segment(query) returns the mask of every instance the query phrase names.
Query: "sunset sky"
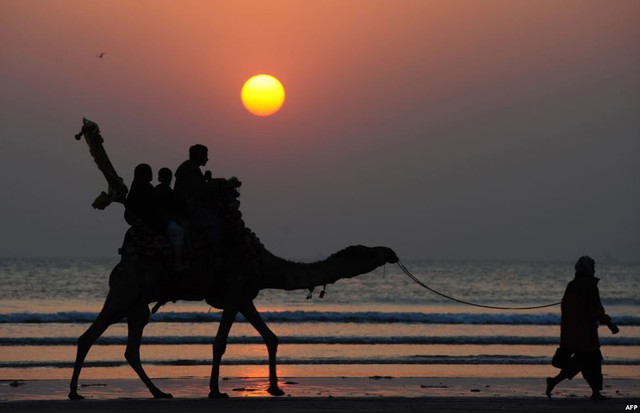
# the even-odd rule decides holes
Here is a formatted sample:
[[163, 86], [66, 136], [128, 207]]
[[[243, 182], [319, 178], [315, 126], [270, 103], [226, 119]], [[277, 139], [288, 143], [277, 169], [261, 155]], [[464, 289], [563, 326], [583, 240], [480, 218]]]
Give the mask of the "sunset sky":
[[[136, 163], [175, 169], [187, 156], [188, 147], [198, 142], [210, 147], [210, 168], [216, 176], [236, 176], [243, 182], [241, 200], [245, 220], [272, 252], [290, 259], [319, 259], [350, 244], [387, 245], [405, 259], [479, 259], [572, 260], [583, 254], [640, 262], [640, 1], [426, 1], [340, 0], [332, 1], [54, 1], [0, 0], [0, 165], [2, 197], [0, 204], [0, 257], [115, 257], [126, 227], [121, 204], [101, 211], [91, 209], [91, 202], [106, 186], [84, 143], [73, 140], [85, 116], [100, 125], [111, 161], [129, 186]], [[242, 85], [251, 76], [264, 72], [280, 78], [287, 92], [284, 107], [274, 116], [258, 117], [246, 112], [239, 98]]]

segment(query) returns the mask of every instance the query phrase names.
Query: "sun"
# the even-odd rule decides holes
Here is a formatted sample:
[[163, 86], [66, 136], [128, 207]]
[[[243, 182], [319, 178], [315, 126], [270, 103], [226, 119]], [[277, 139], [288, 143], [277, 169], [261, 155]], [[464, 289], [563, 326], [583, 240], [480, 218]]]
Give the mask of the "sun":
[[257, 116], [269, 116], [274, 114], [280, 110], [284, 103], [285, 97], [285, 91], [281, 82], [273, 76], [266, 74], [260, 74], [252, 77], [245, 82], [241, 92], [241, 99], [244, 106], [249, 112]]

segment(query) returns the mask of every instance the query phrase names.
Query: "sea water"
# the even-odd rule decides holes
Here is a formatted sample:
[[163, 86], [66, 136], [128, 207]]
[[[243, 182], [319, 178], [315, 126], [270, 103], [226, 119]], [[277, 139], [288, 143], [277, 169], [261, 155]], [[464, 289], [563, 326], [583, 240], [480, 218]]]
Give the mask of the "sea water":
[[[279, 337], [278, 361], [280, 376], [469, 376], [524, 377], [555, 373], [549, 362], [559, 342], [560, 307], [556, 306], [526, 310], [482, 308], [452, 301], [432, 293], [414, 282], [395, 265], [388, 265], [365, 275], [328, 285], [324, 298], [319, 298], [320, 286], [308, 300], [308, 291], [263, 290], [255, 301], [266, 322]], [[71, 377], [77, 339], [95, 318], [107, 294], [109, 274], [117, 259], [1, 259], [0, 268], [0, 380]], [[429, 287], [451, 297], [476, 304], [501, 307], [531, 307], [560, 302], [566, 283], [573, 278], [572, 262], [456, 262], [412, 261], [404, 263], [411, 273]], [[141, 353], [144, 365], [153, 377], [206, 376], [210, 373], [213, 340], [221, 314], [203, 302], [178, 302], [167, 304], [154, 314], [145, 330]], [[605, 374], [639, 379], [640, 351], [640, 264], [598, 263], [596, 276], [602, 279], [599, 285], [603, 305], [622, 330], [614, 337], [605, 326], [600, 328]], [[239, 315], [231, 331], [222, 369], [222, 375], [250, 377], [267, 376], [267, 352], [261, 338]], [[119, 378], [136, 376], [123, 358], [128, 326], [122, 322], [110, 327], [90, 351], [81, 377]]]

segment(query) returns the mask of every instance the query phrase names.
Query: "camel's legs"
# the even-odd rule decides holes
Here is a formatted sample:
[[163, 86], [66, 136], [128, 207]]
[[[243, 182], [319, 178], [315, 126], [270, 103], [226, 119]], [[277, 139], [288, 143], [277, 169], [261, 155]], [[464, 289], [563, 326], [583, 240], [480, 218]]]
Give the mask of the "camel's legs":
[[213, 354], [212, 369], [210, 381], [210, 389], [209, 398], [227, 398], [228, 394], [219, 392], [219, 372], [221, 359], [226, 350], [228, 336], [238, 311], [234, 308], [226, 308], [223, 312], [216, 336], [213, 343]]
[[117, 317], [109, 313], [106, 304], [95, 320], [87, 330], [79, 337], [78, 342], [77, 353], [72, 376], [70, 383], [70, 392], [68, 396], [71, 400], [77, 400], [84, 398], [77, 393], [78, 380], [86, 357], [90, 349], [95, 342], [111, 324], [119, 321], [123, 316]]
[[278, 386], [278, 382], [276, 364], [276, 356], [278, 344], [278, 338], [269, 328], [252, 302], [242, 307], [241, 312], [243, 315], [251, 324], [262, 337], [264, 340], [268, 351], [269, 365], [269, 385], [268, 392], [275, 396], [281, 396], [285, 394]]
[[147, 375], [142, 366], [140, 356], [140, 348], [143, 331], [148, 322], [150, 312], [146, 304], [140, 304], [132, 309], [127, 315], [128, 329], [128, 334], [127, 345], [125, 353], [125, 358], [133, 369], [144, 383], [155, 398], [172, 398], [171, 394], [163, 392], [155, 386]]

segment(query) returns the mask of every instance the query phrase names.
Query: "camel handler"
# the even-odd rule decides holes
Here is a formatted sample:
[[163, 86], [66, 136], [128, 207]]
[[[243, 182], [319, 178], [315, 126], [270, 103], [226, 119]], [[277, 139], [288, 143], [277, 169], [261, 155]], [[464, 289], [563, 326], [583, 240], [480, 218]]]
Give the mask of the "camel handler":
[[603, 377], [601, 364], [603, 360], [598, 333], [598, 324], [607, 325], [612, 334], [618, 334], [619, 328], [606, 313], [601, 301], [598, 286], [599, 279], [595, 277], [595, 262], [590, 256], [581, 256], [575, 264], [575, 277], [567, 286], [562, 300], [561, 311], [561, 325], [560, 346], [557, 350], [552, 361], [553, 366], [562, 369], [557, 376], [547, 378], [546, 396], [551, 398], [553, 389], [561, 382], [566, 379], [570, 380], [580, 371], [592, 390], [591, 400], [605, 400], [609, 398], [599, 393], [603, 388]]

